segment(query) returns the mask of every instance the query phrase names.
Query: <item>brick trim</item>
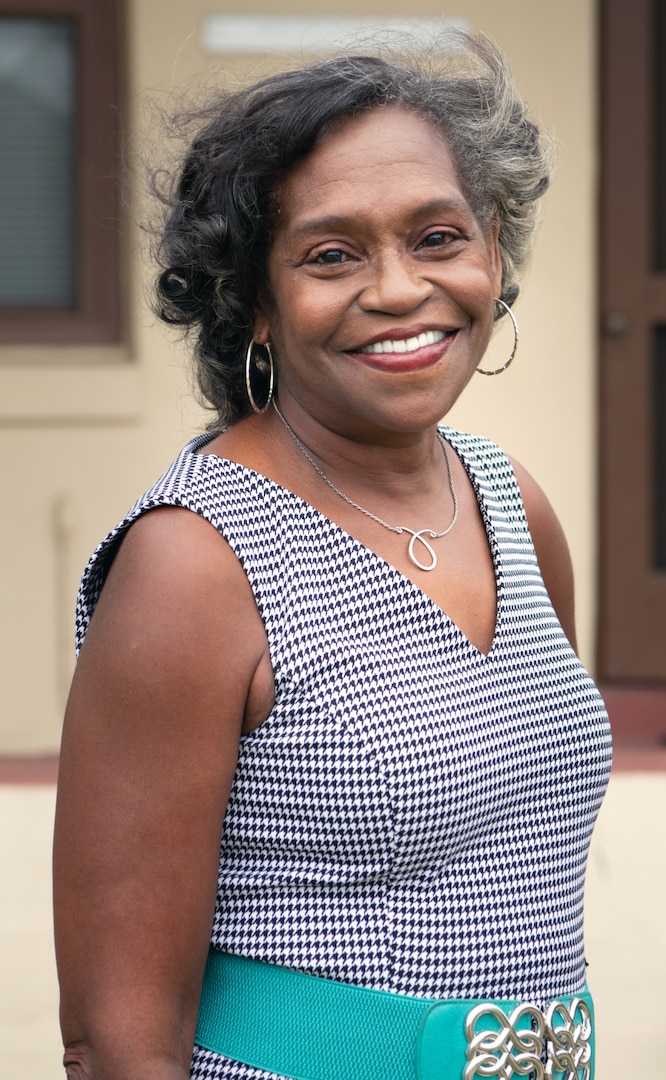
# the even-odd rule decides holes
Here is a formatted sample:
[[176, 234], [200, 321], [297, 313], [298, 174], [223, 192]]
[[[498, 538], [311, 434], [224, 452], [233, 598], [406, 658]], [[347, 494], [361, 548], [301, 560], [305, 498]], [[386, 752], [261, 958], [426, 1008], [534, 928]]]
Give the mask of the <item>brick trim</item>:
[[58, 758], [54, 756], [32, 757], [15, 757], [0, 757], [0, 785], [53, 785], [57, 782], [58, 766]]

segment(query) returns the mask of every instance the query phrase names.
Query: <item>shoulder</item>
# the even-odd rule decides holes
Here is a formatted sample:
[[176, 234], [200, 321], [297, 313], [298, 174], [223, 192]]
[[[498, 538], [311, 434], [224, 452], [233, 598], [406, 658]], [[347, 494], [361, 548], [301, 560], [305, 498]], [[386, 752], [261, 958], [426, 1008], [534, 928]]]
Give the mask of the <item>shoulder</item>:
[[187, 508], [176, 505], [163, 505], [149, 509], [136, 518], [125, 531], [107, 575], [107, 584], [112, 586], [121, 580], [143, 590], [158, 589], [161, 596], [183, 594], [195, 597], [200, 591], [209, 589], [217, 581], [222, 584], [240, 568], [229, 546], [208, 518]]
[[566, 538], [560, 522], [545, 493], [526, 469], [514, 459], [509, 458], [520, 489], [527, 520], [544, 583], [563, 628], [573, 647], [576, 648], [574, 608], [574, 579], [572, 562]]
[[573, 647], [576, 648], [573, 565], [565, 535], [558, 518], [546, 495], [530, 474], [519, 462], [507, 455], [497, 444], [485, 437], [442, 427], [441, 432], [468, 464], [494, 488], [501, 487], [513, 492], [517, 482], [519, 499], [513, 499], [520, 508], [520, 515], [525, 514], [544, 584], [563, 629]]
[[158, 508], [141, 517], [128, 531], [110, 569], [81, 648], [74, 683], [84, 686], [98, 712], [100, 696], [110, 703], [108, 713], [115, 715], [119, 699], [135, 717], [172, 716], [176, 725], [187, 718], [219, 715], [236, 731], [242, 723], [253, 680], [267, 649], [261, 618], [245, 573], [223, 537], [204, 519], [186, 509]]
[[140, 537], [144, 546], [157, 545], [160, 549], [160, 566], [191, 544], [206, 543], [215, 547], [216, 535], [218, 551], [230, 553], [222, 538], [226, 534], [225, 523], [229, 517], [242, 520], [245, 514], [248, 496], [234, 464], [211, 455], [196, 452], [210, 441], [211, 436], [205, 434], [190, 442], [155, 483], [138, 498], [123, 519], [104, 538], [93, 553], [83, 573], [77, 601], [76, 628], [76, 646], [80, 649], [103, 588], [121, 550], [125, 561], [129, 553], [137, 553]]
[[252, 594], [245, 575], [234, 553], [215, 527], [204, 517], [187, 509], [175, 506], [163, 506], [142, 514], [126, 531], [110, 567], [90, 627], [103, 618], [122, 618], [125, 638], [135, 630], [137, 638], [145, 642], [147, 628], [168, 653], [171, 639], [183, 648], [187, 642], [195, 642], [214, 629], [218, 633], [241, 616], [248, 605], [253, 605]]
[[448, 443], [452, 446], [470, 474], [479, 482], [490, 488], [514, 487], [515, 478], [511, 460], [498, 444], [485, 436], [465, 432], [440, 425], [440, 431]]

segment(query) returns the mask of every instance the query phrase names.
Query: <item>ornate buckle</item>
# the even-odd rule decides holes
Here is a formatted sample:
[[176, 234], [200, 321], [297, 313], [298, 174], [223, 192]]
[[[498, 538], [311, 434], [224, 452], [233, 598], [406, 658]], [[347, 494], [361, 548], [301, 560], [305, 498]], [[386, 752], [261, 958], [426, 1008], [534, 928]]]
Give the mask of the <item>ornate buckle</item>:
[[547, 1061], [545, 1071], [545, 1078], [557, 1080], [590, 1080], [592, 1067], [592, 1050], [591, 1041], [593, 1024], [590, 1010], [584, 999], [574, 998], [568, 1007], [561, 1002], [552, 1002], [545, 1016]]
[[[527, 1076], [534, 1080], [591, 1080], [592, 1050], [591, 1046], [592, 1024], [590, 1009], [584, 1000], [575, 997], [568, 1006], [559, 1001], [552, 1001], [545, 1014], [533, 1004], [521, 1004], [508, 1015], [495, 1004], [478, 1004], [467, 1015], [465, 1025], [467, 1064], [463, 1075], [465, 1080], [472, 1080], [476, 1077], [497, 1077], [501, 1080], [510, 1080], [514, 1077]], [[483, 1030], [476, 1031], [481, 1022], [485, 1025]]]

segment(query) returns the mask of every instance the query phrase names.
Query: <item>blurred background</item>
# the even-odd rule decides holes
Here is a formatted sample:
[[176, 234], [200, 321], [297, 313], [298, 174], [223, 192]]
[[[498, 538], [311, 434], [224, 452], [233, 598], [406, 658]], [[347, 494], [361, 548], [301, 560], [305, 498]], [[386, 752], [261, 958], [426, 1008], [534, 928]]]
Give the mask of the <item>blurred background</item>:
[[[218, 84], [234, 84], [385, 32], [401, 32], [427, 42], [448, 22], [489, 33], [505, 51], [522, 94], [558, 141], [558, 166], [516, 312], [521, 332], [517, 361], [502, 378], [473, 380], [450, 422], [492, 436], [537, 477], [564, 523], [575, 563], [580, 654], [601, 685], [611, 713], [616, 750], [612, 782], [593, 842], [586, 897], [588, 974], [598, 1011], [598, 1080], [665, 1080], [666, 1066], [657, 1046], [666, 1006], [666, 930], [661, 899], [666, 885], [666, 387], [666, 7], [657, 0], [462, 0], [446, 6], [436, 0], [292, 0], [285, 4], [266, 0], [0, 0], [0, 444], [3, 503], [0, 543], [0, 1075], [28, 1080], [54, 1080], [62, 1074], [50, 909], [50, 850], [61, 715], [73, 666], [73, 610], [78, 578], [93, 547], [208, 418], [192, 394], [186, 345], [156, 323], [150, 309], [151, 265], [144, 223], [156, 210], [145, 198], [145, 167], [168, 164], [179, 148], [164, 134], [162, 118], [198, 100]], [[503, 362], [510, 349], [509, 329], [500, 330], [488, 366]]]

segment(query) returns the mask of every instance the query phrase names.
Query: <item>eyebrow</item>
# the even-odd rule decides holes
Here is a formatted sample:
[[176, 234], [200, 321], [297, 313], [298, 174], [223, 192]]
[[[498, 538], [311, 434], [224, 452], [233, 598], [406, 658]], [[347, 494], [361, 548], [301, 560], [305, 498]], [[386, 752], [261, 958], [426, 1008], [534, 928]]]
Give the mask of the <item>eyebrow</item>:
[[[337, 215], [333, 214], [306, 220], [299, 224], [292, 230], [292, 234], [297, 237], [308, 233], [346, 228], [358, 220], [355, 215]], [[435, 213], [442, 213], [455, 212], [462, 213], [467, 217], [474, 217], [473, 212], [467, 203], [462, 199], [453, 197], [444, 199], [436, 199], [415, 207], [409, 215], [412, 220]]]

